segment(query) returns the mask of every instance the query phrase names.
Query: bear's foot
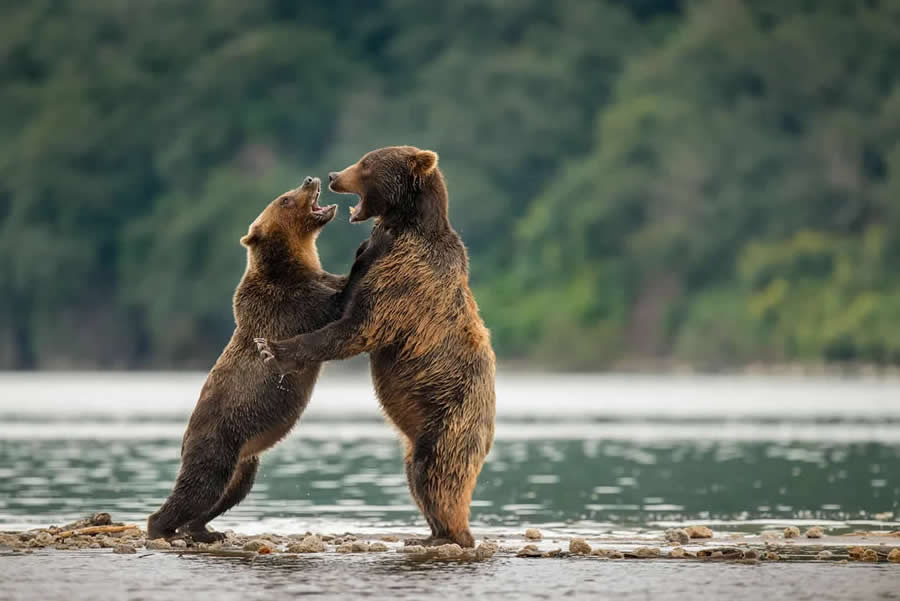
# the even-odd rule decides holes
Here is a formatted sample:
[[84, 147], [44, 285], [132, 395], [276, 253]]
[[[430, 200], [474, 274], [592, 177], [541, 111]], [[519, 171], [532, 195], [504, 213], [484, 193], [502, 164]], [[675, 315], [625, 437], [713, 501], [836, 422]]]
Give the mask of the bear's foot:
[[195, 543], [213, 543], [225, 540], [226, 536], [224, 533], [210, 530], [203, 528], [194, 528], [185, 530], [181, 533], [185, 536], [188, 537]]
[[447, 544], [451, 544], [456, 542], [448, 538], [431, 536], [426, 538], [412, 538], [404, 540], [404, 546], [412, 546], [416, 545], [428, 547], [440, 546]]

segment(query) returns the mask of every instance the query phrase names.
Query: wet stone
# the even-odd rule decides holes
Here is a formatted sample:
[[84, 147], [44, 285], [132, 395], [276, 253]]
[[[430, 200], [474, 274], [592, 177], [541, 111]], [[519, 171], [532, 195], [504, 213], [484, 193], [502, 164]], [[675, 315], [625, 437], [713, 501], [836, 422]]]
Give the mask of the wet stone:
[[682, 544], [686, 544], [690, 541], [690, 536], [686, 530], [682, 528], [672, 528], [666, 530], [664, 534], [666, 541]]
[[171, 541], [170, 545], [174, 548], [182, 548], [182, 549], [187, 547], [187, 543], [183, 540], [181, 539], [178, 539]]
[[341, 543], [336, 548], [336, 553], [349, 553], [353, 552], [353, 547], [351, 543]]
[[448, 558], [457, 558], [463, 556], [463, 550], [460, 545], [453, 543], [438, 546], [434, 550], [436, 557], [445, 559]]
[[369, 551], [369, 546], [366, 542], [360, 541], [354, 541], [350, 543], [351, 552], [356, 553], [360, 553]]
[[801, 533], [799, 528], [795, 526], [790, 526], [785, 528], [783, 534], [785, 539], [797, 538], [800, 537]]
[[681, 547], [675, 547], [669, 551], [668, 557], [676, 559], [685, 558], [685, 550]]
[[824, 535], [824, 531], [822, 527], [814, 526], [807, 529], [805, 536], [812, 539], [822, 538]]
[[590, 554], [592, 549], [590, 545], [582, 538], [574, 538], [570, 540], [569, 547], [569, 552], [576, 554]]
[[387, 546], [381, 542], [374, 542], [368, 546], [368, 552], [385, 552], [389, 550]]
[[893, 548], [887, 556], [888, 561], [896, 563], [900, 563], [900, 548]]
[[[159, 539], [154, 539], [147, 542], [146, 547], [147, 549], [156, 550], [164, 550], [171, 549], [171, 544], [163, 538], [157, 538]], [[94, 543], [91, 545], [93, 548], [93, 545], [98, 543]]]
[[129, 544], [118, 544], [113, 548], [113, 552], [117, 554], [132, 554], [136, 553], [136, 548]]
[[542, 534], [539, 529], [533, 528], [528, 528], [525, 532], [525, 538], [531, 540], [542, 540]]
[[660, 556], [660, 549], [655, 547], [642, 547], [635, 549], [634, 554], [637, 558], [654, 558]]
[[542, 552], [534, 545], [526, 545], [520, 549], [517, 553], [517, 557], [542, 557]]
[[868, 548], [863, 552], [862, 561], [869, 562], [878, 562], [878, 554], [874, 549]]
[[826, 550], [821, 550], [823, 551], [818, 552], [816, 556], [817, 561], [818, 560], [827, 560], [832, 559], [833, 555], [832, 551]]
[[688, 526], [685, 530], [691, 539], [713, 538], [713, 531], [709, 528], [705, 526]]
[[326, 545], [320, 537], [315, 535], [305, 537], [301, 542], [290, 544], [287, 548], [287, 552], [292, 553], [305, 553], [324, 552], [326, 549]]
[[426, 548], [421, 545], [407, 545], [409, 546], [399, 547], [398, 552], [415, 555], [419, 554], [423, 554], [426, 552]]
[[261, 539], [255, 539], [247, 542], [242, 546], [243, 550], [248, 551], [257, 551], [263, 547], [268, 546], [268, 541]]
[[487, 559], [493, 556], [498, 550], [498, 545], [494, 543], [488, 542], [484, 542], [479, 545], [475, 550], [475, 557], [478, 559]]

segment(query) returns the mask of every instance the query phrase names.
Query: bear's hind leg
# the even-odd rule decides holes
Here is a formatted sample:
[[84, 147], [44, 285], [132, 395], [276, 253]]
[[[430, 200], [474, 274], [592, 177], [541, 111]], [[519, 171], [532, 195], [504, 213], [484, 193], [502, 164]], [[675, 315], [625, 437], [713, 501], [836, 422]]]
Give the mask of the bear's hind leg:
[[474, 547], [474, 538], [469, 529], [469, 509], [472, 496], [484, 456], [475, 456], [451, 452], [449, 444], [438, 445], [426, 435], [416, 442], [411, 472], [414, 495], [420, 499], [423, 512], [432, 529], [432, 536], [418, 544], [435, 545], [447, 543], [456, 543], [463, 547]]
[[229, 448], [220, 441], [203, 440], [196, 443], [185, 445], [182, 456], [182, 464], [173, 491], [161, 507], [148, 518], [148, 539], [163, 538], [170, 538], [176, 535], [177, 529], [205, 514], [223, 495], [237, 464], [238, 450]]
[[239, 463], [222, 497], [216, 502], [215, 506], [202, 516], [190, 522], [180, 530], [185, 534], [189, 536], [196, 542], [204, 542], [209, 543], [224, 540], [225, 534], [207, 529], [207, 523], [238, 504], [245, 498], [252, 488], [259, 465], [259, 456], [252, 456]]

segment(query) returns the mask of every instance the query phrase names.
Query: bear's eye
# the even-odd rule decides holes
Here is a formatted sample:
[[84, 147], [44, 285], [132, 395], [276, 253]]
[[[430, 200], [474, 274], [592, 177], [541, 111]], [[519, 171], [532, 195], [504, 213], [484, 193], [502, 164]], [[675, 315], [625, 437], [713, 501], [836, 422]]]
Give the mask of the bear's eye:
[[292, 199], [289, 195], [284, 195], [279, 198], [279, 204], [284, 207], [288, 207], [292, 205], [293, 203]]

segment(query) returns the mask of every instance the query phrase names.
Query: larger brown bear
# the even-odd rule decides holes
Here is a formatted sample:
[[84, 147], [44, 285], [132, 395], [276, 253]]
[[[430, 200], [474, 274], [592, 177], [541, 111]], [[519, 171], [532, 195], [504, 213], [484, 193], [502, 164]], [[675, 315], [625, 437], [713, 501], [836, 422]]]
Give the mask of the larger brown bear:
[[201, 543], [222, 539], [224, 535], [206, 530], [207, 523], [242, 500], [251, 489], [259, 462], [258, 455], [284, 437], [298, 420], [308, 402], [322, 364], [306, 361], [296, 372], [281, 377], [260, 363], [252, 337], [260, 332], [279, 337], [315, 330], [340, 317], [342, 308], [340, 291], [346, 279], [322, 271], [315, 242], [320, 230], [335, 217], [337, 206], [319, 207], [320, 181], [309, 176], [301, 186], [273, 200], [254, 222], [240, 242], [248, 248], [247, 268], [233, 298], [236, 326], [233, 336], [207, 377], [183, 439], [181, 467], [172, 494], [148, 520], [148, 538], [173, 537], [177, 530]]
[[367, 248], [358, 256], [357, 263], [372, 262], [361, 268], [355, 263], [348, 286], [348, 304], [341, 319], [317, 331], [279, 342], [260, 338], [257, 342], [266, 361], [275, 361], [285, 373], [311, 362], [341, 359], [368, 351], [376, 392], [385, 412], [406, 438], [406, 472], [412, 496], [431, 528], [431, 536], [424, 544], [456, 543], [469, 548], [475, 543], [468, 524], [471, 499], [478, 475], [493, 441], [495, 410], [495, 357], [468, 283], [468, 258], [462, 241], [448, 220], [448, 193], [434, 152], [407, 146], [381, 148], [365, 155], [359, 162], [329, 176], [332, 191], [358, 194], [360, 202], [352, 211], [352, 221], [376, 220]]

